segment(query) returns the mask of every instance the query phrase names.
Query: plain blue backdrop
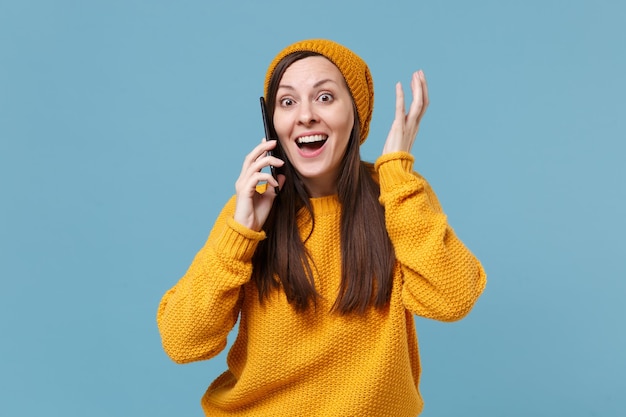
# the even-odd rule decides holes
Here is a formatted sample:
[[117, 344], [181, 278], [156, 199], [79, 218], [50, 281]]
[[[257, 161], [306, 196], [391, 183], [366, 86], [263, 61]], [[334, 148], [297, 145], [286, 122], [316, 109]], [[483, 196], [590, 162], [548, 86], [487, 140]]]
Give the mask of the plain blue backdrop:
[[422, 67], [428, 78], [431, 102], [414, 149], [416, 168], [431, 181], [457, 233], [482, 261], [488, 273], [488, 288], [470, 316], [450, 325], [417, 318], [423, 367], [421, 388], [426, 404], [423, 416], [623, 416], [626, 367], [625, 171], [623, 165], [626, 134], [626, 5], [620, 1], [349, 1], [97, 1], [0, 0], [0, 416], [201, 416], [199, 399], [210, 382], [225, 369], [224, 354], [212, 360], [183, 366], [173, 364], [162, 350], [154, 316], [162, 294], [180, 278], [205, 239], [222, 204], [231, 196], [244, 155], [264, 136], [258, 106], [267, 64], [280, 49], [297, 40], [314, 37], [331, 38], [353, 49], [371, 65], [377, 101], [370, 136], [362, 149], [365, 160], [378, 157], [393, 116], [394, 83], [408, 84], [411, 72]]

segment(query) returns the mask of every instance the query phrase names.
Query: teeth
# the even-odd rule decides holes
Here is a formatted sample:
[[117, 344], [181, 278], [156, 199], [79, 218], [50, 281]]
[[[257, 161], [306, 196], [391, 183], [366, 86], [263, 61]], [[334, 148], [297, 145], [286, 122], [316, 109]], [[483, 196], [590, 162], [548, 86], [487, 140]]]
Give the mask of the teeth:
[[328, 136], [324, 135], [312, 135], [310, 136], [306, 136], [300, 137], [296, 140], [298, 144], [308, 143], [312, 143], [326, 140]]

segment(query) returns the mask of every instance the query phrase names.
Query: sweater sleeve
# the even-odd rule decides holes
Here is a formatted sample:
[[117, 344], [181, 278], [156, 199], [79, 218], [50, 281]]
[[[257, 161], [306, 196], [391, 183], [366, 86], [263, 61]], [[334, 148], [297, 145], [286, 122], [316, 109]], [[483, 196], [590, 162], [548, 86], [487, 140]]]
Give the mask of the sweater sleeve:
[[386, 224], [402, 273], [402, 296], [405, 307], [414, 314], [441, 321], [456, 321], [467, 315], [486, 286], [486, 274], [481, 264], [459, 239], [449, 225], [436, 196], [424, 178], [412, 171], [413, 157], [407, 152], [396, 152], [381, 156], [376, 162], [375, 167], [378, 173], [381, 191], [380, 200], [385, 209]]
[[223, 350], [227, 342], [227, 336], [237, 320], [243, 294], [242, 286], [250, 280], [252, 271], [252, 257], [259, 241], [265, 238], [264, 232], [258, 232], [245, 228], [233, 219], [235, 200], [234, 196], [222, 210], [203, 248], [199, 251], [185, 274], [172, 289], [166, 292], [160, 303], [157, 314], [157, 322], [164, 349], [174, 362], [184, 363], [211, 358]]

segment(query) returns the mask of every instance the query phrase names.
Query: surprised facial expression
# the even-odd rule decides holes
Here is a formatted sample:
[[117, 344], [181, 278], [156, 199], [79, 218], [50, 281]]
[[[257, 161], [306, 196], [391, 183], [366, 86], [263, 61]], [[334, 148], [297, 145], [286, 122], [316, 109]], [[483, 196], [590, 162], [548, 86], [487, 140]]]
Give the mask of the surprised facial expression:
[[341, 73], [333, 63], [320, 55], [299, 60], [288, 67], [281, 78], [277, 92], [273, 121], [281, 146], [291, 163], [301, 176], [311, 196], [318, 197], [336, 193], [336, 186], [342, 159], [346, 151], [355, 119], [353, 100]]

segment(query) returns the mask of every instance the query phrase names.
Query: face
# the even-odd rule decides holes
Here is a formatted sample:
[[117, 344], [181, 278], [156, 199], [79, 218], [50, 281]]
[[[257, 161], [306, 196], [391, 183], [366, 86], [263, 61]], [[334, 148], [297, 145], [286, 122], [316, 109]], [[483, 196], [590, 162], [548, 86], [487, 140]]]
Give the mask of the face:
[[342, 75], [336, 66], [324, 57], [315, 56], [298, 60], [288, 67], [281, 78], [277, 92], [273, 121], [282, 148], [291, 163], [301, 176], [312, 198], [336, 193], [337, 180], [342, 160], [346, 150], [355, 120], [353, 100]]

